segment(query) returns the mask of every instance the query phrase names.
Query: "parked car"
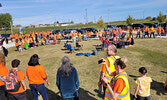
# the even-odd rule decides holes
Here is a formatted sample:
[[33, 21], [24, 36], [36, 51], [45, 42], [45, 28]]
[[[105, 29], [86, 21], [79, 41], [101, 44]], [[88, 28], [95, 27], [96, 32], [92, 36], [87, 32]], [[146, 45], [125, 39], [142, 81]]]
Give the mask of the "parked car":
[[59, 30], [52, 30], [52, 34], [56, 34], [62, 32]]
[[97, 33], [97, 29], [93, 28], [80, 28], [83, 30], [95, 33], [96, 31]]
[[142, 28], [146, 26], [143, 24], [134, 24], [133, 23], [132, 28], [138, 27]]
[[118, 28], [128, 28], [128, 25], [117, 25]]
[[109, 28], [112, 29], [110, 28], [114, 29], [117, 27], [114, 25], [107, 25], [107, 29]]
[[144, 25], [149, 27], [149, 28], [153, 26], [155, 28], [157, 28], [157, 25], [153, 23], [143, 23]]

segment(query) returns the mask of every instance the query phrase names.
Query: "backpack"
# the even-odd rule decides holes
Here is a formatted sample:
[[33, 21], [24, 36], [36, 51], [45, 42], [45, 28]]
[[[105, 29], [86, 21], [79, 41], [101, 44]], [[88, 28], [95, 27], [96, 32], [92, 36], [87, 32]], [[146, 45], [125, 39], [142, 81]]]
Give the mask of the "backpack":
[[10, 70], [9, 74], [6, 74], [8, 75], [4, 77], [5, 86], [8, 93], [9, 92], [15, 92], [19, 90], [20, 86], [20, 81], [18, 79], [17, 75], [17, 71], [19, 71], [17, 68], [13, 73], [13, 70]]

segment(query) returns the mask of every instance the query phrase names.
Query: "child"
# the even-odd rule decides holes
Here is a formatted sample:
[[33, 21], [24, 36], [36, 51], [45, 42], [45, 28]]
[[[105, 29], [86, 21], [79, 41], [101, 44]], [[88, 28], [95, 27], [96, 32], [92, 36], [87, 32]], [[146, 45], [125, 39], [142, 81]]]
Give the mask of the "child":
[[16, 73], [15, 75], [17, 75], [18, 79], [19, 82], [20, 80], [20, 87], [18, 91], [14, 92], [8, 92], [8, 100], [27, 100], [26, 97], [26, 91], [25, 93], [26, 89], [26, 85], [24, 80], [25, 78], [23, 71], [22, 71], [18, 69], [20, 64], [20, 60], [16, 59], [14, 59], [11, 64], [12, 64], [12, 69], [9, 71], [12, 71]]
[[137, 100], [142, 100], [147, 99], [145, 100], [150, 100], [150, 84], [152, 81], [152, 79], [151, 78], [146, 76], [147, 70], [145, 67], [141, 67], [140, 69], [139, 67], [139, 72], [141, 77], [137, 78], [136, 82], [137, 86], [135, 92], [134, 96], [135, 94], [135, 98], [137, 98]]

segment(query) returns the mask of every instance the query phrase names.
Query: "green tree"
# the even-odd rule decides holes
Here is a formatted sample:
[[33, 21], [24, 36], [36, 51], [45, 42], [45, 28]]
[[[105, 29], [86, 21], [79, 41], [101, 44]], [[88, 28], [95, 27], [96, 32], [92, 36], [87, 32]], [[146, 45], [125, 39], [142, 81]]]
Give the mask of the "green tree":
[[101, 16], [100, 18], [97, 23], [97, 24], [99, 27], [103, 27], [104, 26], [104, 22]]
[[69, 22], [72, 24], [74, 24], [74, 21]]
[[4, 30], [9, 30], [11, 26], [12, 24], [13, 26], [12, 16], [8, 13], [4, 13], [6, 14], [0, 14], [0, 26], [3, 26], [1, 27], [6, 29]]
[[126, 22], [128, 25], [132, 25], [133, 21], [133, 19], [129, 14], [127, 20], [126, 18]]
[[87, 23], [89, 24], [93, 24], [93, 22], [91, 21], [89, 22]]
[[160, 12], [158, 17], [157, 18], [157, 19], [160, 24], [165, 21], [165, 19], [162, 13], [163, 12]]
[[146, 17], [146, 19], [152, 20], [152, 18], [153, 17], [150, 16]]

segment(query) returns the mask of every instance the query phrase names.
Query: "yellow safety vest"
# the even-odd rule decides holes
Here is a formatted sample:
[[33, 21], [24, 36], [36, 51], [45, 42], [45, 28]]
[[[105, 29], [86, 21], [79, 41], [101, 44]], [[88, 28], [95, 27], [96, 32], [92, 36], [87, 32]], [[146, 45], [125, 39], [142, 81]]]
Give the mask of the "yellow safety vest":
[[[130, 95], [129, 84], [127, 74], [126, 72], [121, 72], [123, 73], [120, 73], [113, 78], [115, 79], [114, 82], [116, 82], [116, 80], [120, 78], [124, 80], [125, 84], [125, 87], [122, 91], [118, 96], [117, 99], [125, 100], [130, 100]], [[113, 99], [112, 96], [109, 91], [108, 88], [107, 88], [105, 92], [105, 96], [104, 100], [117, 100], [115, 99]]]
[[[108, 66], [112, 73], [113, 72], [115, 71], [115, 68], [114, 63], [116, 59], [121, 58], [118, 56], [111, 56], [106, 58], [109, 60], [109, 66]], [[109, 81], [110, 82], [113, 76], [110, 76], [106, 70], [104, 77], [105, 76]]]

